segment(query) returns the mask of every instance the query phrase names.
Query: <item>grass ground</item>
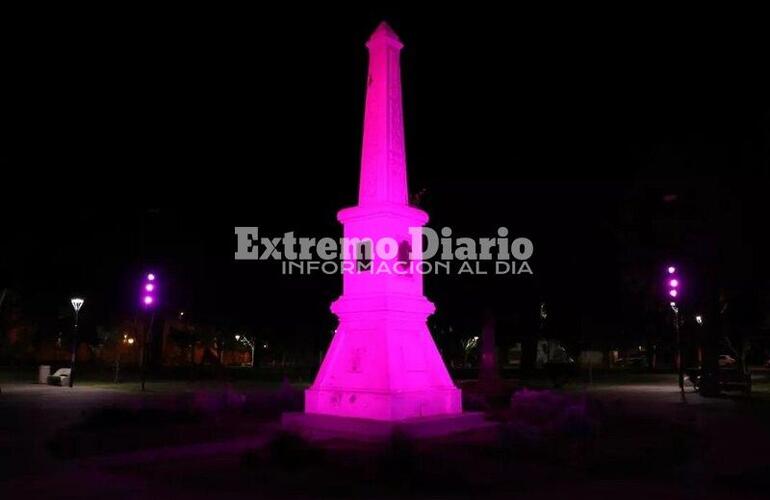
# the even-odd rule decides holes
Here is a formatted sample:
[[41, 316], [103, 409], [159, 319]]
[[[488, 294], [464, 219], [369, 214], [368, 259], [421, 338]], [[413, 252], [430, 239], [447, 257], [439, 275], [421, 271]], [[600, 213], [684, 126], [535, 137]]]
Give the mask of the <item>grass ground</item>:
[[340, 442], [324, 447], [281, 432], [278, 422], [281, 412], [301, 408], [302, 386], [243, 379], [227, 381], [150, 381], [147, 393], [139, 392], [136, 382], [115, 385], [101, 379], [83, 377], [74, 389], [29, 384], [29, 374], [7, 373], [0, 375], [0, 445], [5, 463], [0, 470], [0, 498], [58, 498], [70, 496], [89, 498], [134, 498], [167, 496], [192, 498], [279, 497], [424, 497], [515, 496], [523, 498], [592, 498], [604, 494], [620, 494], [625, 498], [676, 497], [715, 498], [762, 498], [770, 484], [768, 383], [764, 373], [756, 378], [757, 396], [750, 400], [733, 397], [706, 399], [692, 393], [682, 402], [672, 374], [597, 374], [590, 385], [580, 378], [557, 391], [548, 388], [547, 379], [508, 381], [508, 389], [517, 391], [512, 398], [485, 399], [471, 380], [461, 384], [471, 400], [499, 424], [493, 431], [418, 442], [399, 440], [377, 446]]

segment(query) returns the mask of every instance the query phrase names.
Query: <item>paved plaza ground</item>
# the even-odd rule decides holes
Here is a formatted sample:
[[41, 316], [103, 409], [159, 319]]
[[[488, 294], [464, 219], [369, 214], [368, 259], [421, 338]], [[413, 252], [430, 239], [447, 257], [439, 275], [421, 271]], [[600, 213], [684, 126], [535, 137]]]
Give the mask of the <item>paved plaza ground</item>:
[[434, 497], [513, 496], [523, 498], [595, 498], [603, 494], [621, 494], [626, 498], [766, 498], [770, 482], [770, 400], [765, 392], [765, 374], [756, 375], [757, 394], [749, 400], [741, 397], [703, 398], [690, 392], [683, 402], [672, 375], [634, 375], [597, 377], [593, 384], [574, 383], [561, 390], [526, 387], [545, 384], [513, 381], [514, 394], [510, 404], [486, 404], [483, 395], [474, 394], [473, 383], [466, 384], [470, 405], [477, 405], [498, 426], [474, 433], [418, 442], [399, 439], [380, 445], [341, 442], [319, 445], [283, 433], [278, 422], [281, 412], [301, 406], [301, 387], [284, 384], [154, 382], [144, 394], [133, 384], [82, 383], [71, 389], [14, 381], [2, 381], [0, 400], [0, 498], [161, 498], [200, 498], [354, 496], [377, 497], [430, 496]]

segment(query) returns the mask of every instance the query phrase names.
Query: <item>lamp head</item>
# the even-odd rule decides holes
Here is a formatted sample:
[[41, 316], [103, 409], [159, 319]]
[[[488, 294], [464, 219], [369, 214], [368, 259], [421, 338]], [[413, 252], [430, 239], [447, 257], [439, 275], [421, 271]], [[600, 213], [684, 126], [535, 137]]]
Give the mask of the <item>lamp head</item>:
[[147, 273], [145, 279], [143, 286], [143, 292], [141, 296], [142, 304], [147, 308], [153, 307], [155, 303], [157, 288], [155, 281], [156, 281], [156, 275], [153, 273]]
[[81, 308], [84, 303], [84, 299], [77, 297], [71, 299], [71, 303], [73, 308], [75, 312], [78, 312]]

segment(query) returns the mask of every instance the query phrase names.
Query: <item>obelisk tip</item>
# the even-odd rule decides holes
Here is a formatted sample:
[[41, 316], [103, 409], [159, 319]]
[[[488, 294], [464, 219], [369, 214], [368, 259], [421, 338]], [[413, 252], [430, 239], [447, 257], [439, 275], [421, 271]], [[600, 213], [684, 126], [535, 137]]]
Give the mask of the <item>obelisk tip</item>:
[[370, 37], [367, 43], [369, 45], [375, 42], [382, 41], [392, 43], [402, 47], [402, 42], [396, 33], [386, 21], [381, 21]]

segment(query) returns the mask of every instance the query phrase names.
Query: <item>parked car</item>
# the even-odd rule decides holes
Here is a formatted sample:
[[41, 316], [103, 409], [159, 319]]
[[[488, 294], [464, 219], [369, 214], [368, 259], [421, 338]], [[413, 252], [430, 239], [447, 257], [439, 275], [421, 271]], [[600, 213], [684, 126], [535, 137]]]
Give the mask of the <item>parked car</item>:
[[735, 358], [731, 356], [726, 354], [722, 354], [719, 358], [719, 367], [721, 368], [732, 367], [736, 364], [736, 360]]
[[616, 365], [620, 367], [647, 368], [648, 366], [648, 360], [646, 356], [641, 356], [637, 357], [633, 357], [623, 358], [617, 360]]
[[[744, 372], [733, 367], [729, 367], [719, 370], [718, 380], [719, 386], [721, 391], [740, 391], [750, 396], [752, 388], [751, 372]], [[700, 392], [703, 381], [703, 372], [700, 368], [686, 369], [685, 384], [692, 387], [696, 392]]]

